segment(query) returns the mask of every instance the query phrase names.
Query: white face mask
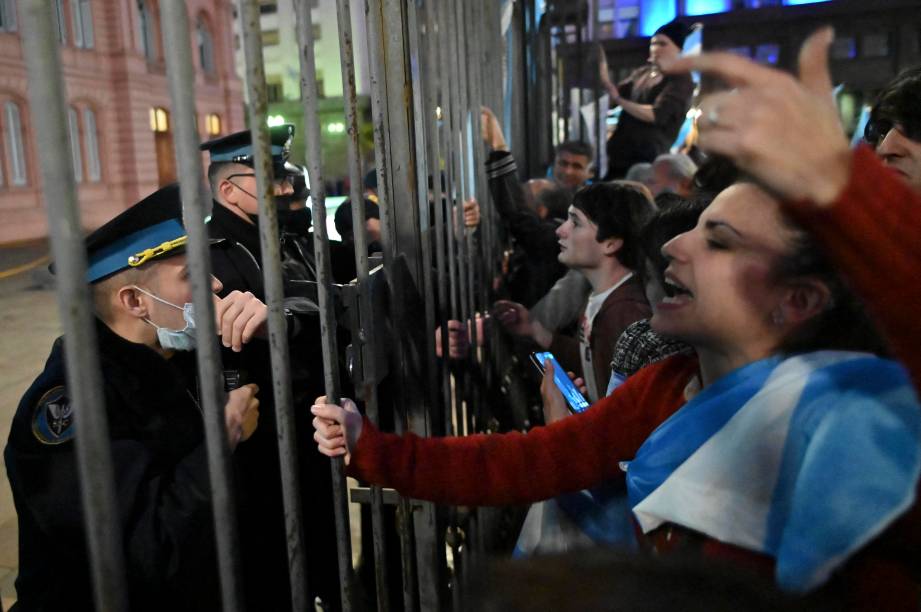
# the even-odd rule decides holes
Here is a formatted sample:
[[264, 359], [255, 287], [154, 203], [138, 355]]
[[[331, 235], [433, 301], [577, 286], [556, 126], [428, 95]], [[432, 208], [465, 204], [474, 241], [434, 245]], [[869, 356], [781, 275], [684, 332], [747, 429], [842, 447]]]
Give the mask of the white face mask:
[[156, 328], [158, 340], [163, 349], [182, 351], [190, 351], [196, 349], [195, 335], [194, 304], [187, 302], [181, 307], [157, 296], [152, 293], [137, 286], [132, 287], [160, 302], [182, 311], [186, 326], [180, 330], [175, 330], [159, 326], [146, 318], [143, 320]]

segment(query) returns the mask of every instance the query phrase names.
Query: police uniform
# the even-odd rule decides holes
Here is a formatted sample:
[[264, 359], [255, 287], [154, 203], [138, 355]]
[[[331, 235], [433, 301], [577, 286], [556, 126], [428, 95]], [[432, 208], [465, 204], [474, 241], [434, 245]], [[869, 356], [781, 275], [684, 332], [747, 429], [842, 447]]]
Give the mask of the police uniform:
[[[150, 347], [123, 339], [97, 318], [96, 326], [115, 477], [115, 490], [124, 544], [128, 593], [132, 610], [176, 609], [215, 610], [220, 608], [206, 455], [201, 412], [196, 395], [194, 353], [176, 353], [168, 360]], [[73, 406], [65, 375], [64, 352], [70, 348], [63, 337], [56, 340], [44, 369], [19, 402], [4, 455], [19, 521], [20, 563], [17, 581], [18, 610], [93, 610], [89, 560], [86, 545], [74, 444]], [[120, 215], [87, 237], [89, 259], [88, 282], [96, 282], [125, 269], [182, 252], [185, 241], [177, 190], [160, 190]]]
[[[323, 393], [323, 369], [318, 308], [315, 293], [316, 269], [312, 252], [313, 246], [304, 226], [301, 241], [282, 249], [282, 267], [295, 409], [295, 419], [305, 531], [307, 572], [311, 598], [319, 596], [330, 609], [339, 609], [339, 580], [336, 560], [336, 543], [329, 460], [318, 452], [312, 441], [312, 416], [307, 408], [314, 398]], [[289, 593], [283, 507], [268, 343], [255, 338], [239, 355], [224, 351], [225, 364], [240, 369], [245, 379], [260, 385], [260, 425], [243, 453], [237, 453], [240, 470], [239, 486], [245, 493], [249, 503], [241, 512], [240, 522], [262, 525], [260, 537], [252, 538], [243, 533], [244, 571], [262, 573], [266, 583], [256, 591], [247, 591], [247, 600], [264, 609], [277, 609], [263, 600], [268, 592]], [[251, 215], [249, 223], [215, 200], [209, 227], [210, 236], [224, 240], [222, 247], [212, 249], [212, 271], [223, 285], [222, 296], [236, 290], [252, 293], [264, 301], [263, 279], [258, 218]], [[200, 148], [209, 153], [211, 163], [235, 163], [252, 167], [254, 154], [249, 130], [203, 143]], [[302, 169], [287, 162], [294, 126], [284, 125], [270, 128], [270, 146], [275, 176], [303, 175]], [[246, 561], [259, 558], [258, 566], [247, 568]]]

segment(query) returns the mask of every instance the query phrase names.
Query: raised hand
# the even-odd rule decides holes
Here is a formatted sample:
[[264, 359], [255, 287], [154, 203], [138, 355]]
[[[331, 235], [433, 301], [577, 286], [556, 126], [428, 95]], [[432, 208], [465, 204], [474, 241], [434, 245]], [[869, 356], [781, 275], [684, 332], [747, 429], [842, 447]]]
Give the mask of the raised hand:
[[699, 123], [699, 144], [704, 150], [729, 157], [740, 167], [780, 197], [790, 201], [809, 200], [819, 205], [827, 205], [833, 202], [846, 185], [850, 169], [850, 149], [832, 97], [832, 86], [828, 65], [828, 49], [833, 39], [833, 30], [828, 26], [812, 34], [804, 43], [799, 56], [799, 73], [798, 78], [729, 53], [705, 53], [698, 56], [682, 57], [662, 68], [668, 72], [684, 72], [695, 70], [718, 77], [736, 89], [711, 95], [704, 99]]

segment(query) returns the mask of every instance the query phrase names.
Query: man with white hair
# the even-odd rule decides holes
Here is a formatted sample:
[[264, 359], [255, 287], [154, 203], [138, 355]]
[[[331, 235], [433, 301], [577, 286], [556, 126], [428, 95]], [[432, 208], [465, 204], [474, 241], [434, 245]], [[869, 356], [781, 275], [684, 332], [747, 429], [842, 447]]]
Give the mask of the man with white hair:
[[698, 166], [686, 154], [678, 153], [676, 154], [662, 154], [655, 159], [652, 166], [652, 176], [647, 184], [654, 197], [662, 193], [674, 193], [683, 197], [688, 197], [691, 193], [693, 185], [693, 178]]

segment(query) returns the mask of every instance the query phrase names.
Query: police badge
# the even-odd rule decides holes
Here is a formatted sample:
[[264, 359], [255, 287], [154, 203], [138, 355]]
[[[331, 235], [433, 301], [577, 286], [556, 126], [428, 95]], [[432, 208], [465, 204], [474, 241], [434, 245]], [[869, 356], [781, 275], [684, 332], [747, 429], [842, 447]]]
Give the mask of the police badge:
[[38, 402], [33, 412], [32, 429], [34, 436], [43, 444], [55, 445], [63, 443], [72, 439], [74, 435], [73, 422], [73, 408], [63, 386], [56, 386], [44, 394]]

